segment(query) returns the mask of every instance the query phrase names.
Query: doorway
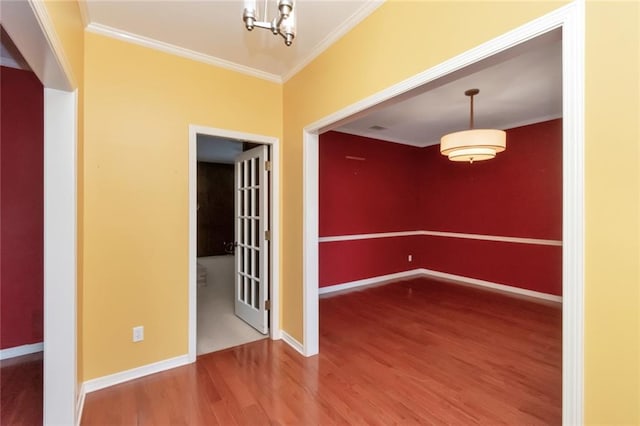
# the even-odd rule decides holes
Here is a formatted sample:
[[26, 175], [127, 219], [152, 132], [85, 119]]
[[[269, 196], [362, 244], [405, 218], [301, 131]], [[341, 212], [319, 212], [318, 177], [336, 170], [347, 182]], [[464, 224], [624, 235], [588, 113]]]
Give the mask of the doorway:
[[43, 101], [44, 88], [37, 76], [32, 71], [11, 39], [0, 24], [2, 53], [0, 64], [2, 68], [1, 91], [1, 152], [2, 187], [1, 196], [2, 235], [1, 239], [2, 251], [0, 290], [0, 389], [2, 410], [0, 423], [7, 424], [23, 421], [27, 423], [42, 423], [43, 383], [43, 292], [44, 288], [43, 271], [43, 145], [44, 128]]
[[583, 416], [583, 358], [584, 266], [583, 242], [584, 238], [584, 68], [584, 3], [574, 2], [536, 20], [524, 25], [420, 73], [408, 79], [310, 124], [303, 129], [303, 206], [303, 264], [303, 322], [304, 354], [308, 356], [317, 354], [319, 350], [318, 283], [318, 135], [348, 121], [351, 116], [379, 106], [416, 88], [443, 78], [457, 71], [517, 45], [559, 28], [562, 28], [563, 96], [563, 185], [562, 242], [563, 332], [562, 342], [563, 376], [562, 418], [564, 423], [581, 424]]
[[268, 337], [279, 339], [278, 302], [279, 271], [278, 267], [279, 225], [277, 198], [279, 191], [278, 161], [279, 147], [276, 138], [197, 126], [190, 126], [189, 197], [190, 212], [189, 289], [190, 305], [189, 326], [189, 358], [194, 361], [196, 356]]
[[269, 241], [258, 237], [270, 228], [268, 215], [270, 174], [265, 166], [268, 162], [268, 146], [247, 142], [197, 134], [197, 354], [201, 355], [255, 341], [267, 337], [269, 326], [265, 308], [269, 287], [268, 273]]
[[48, 424], [75, 424], [79, 416], [78, 409], [81, 405], [79, 385], [77, 381], [76, 310], [77, 263], [76, 252], [77, 221], [76, 184], [77, 162], [76, 154], [77, 132], [77, 85], [65, 53], [45, 7], [37, 3], [25, 1], [3, 3], [3, 26], [44, 86], [44, 296], [44, 333], [43, 400], [43, 423]]

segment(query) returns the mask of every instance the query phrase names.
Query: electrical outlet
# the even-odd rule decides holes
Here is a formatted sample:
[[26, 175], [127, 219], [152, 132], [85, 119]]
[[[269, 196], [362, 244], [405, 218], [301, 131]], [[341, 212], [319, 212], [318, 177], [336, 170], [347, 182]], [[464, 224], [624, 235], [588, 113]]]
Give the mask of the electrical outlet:
[[144, 340], [144, 327], [142, 326], [136, 326], [138, 327], [133, 327], [133, 339], [132, 337], [133, 342], [139, 342]]
[[408, 262], [412, 262], [412, 256], [410, 253], [408, 256]]

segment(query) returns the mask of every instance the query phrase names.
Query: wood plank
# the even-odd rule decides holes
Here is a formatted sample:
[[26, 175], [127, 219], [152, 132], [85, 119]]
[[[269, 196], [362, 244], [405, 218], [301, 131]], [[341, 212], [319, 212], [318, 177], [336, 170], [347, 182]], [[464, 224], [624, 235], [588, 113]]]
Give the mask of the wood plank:
[[120, 424], [270, 424], [383, 424], [406, 423], [437, 424], [561, 424], [561, 334], [562, 310], [559, 304], [534, 301], [493, 292], [420, 278], [320, 299], [320, 355], [306, 359], [282, 342], [264, 340], [200, 357], [195, 364], [116, 386], [87, 395], [82, 425]]
[[40, 352], [0, 361], [0, 425], [41, 425], [43, 420], [43, 353]]

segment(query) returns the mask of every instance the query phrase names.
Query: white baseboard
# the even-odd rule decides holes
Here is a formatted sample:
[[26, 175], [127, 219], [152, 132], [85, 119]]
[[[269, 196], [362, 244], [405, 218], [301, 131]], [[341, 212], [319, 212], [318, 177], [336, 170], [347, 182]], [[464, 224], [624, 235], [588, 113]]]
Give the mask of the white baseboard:
[[556, 302], [562, 302], [562, 297], [554, 295], [535, 291], [468, 277], [422, 268], [391, 274], [378, 276], [360, 280], [319, 288], [318, 293], [320, 295], [353, 289], [405, 278], [422, 276], [441, 279], [460, 284], [464, 284], [487, 288], [503, 292]]
[[34, 353], [41, 352], [44, 350], [44, 345], [42, 341], [37, 343], [24, 345], [8, 348], [0, 350], [0, 360], [2, 360], [16, 357]]
[[84, 383], [81, 385], [77, 396], [76, 409], [75, 425], [80, 426], [85, 399], [86, 394], [85, 387]]
[[406, 271], [373, 277], [324, 287], [320, 287], [318, 290], [319, 295], [327, 294], [356, 288], [366, 286], [383, 283], [388, 281], [392, 281], [404, 278], [406, 278], [423, 275], [423, 269], [414, 269], [412, 270]]
[[135, 368], [110, 375], [86, 381], [83, 385], [85, 393], [89, 393], [128, 381], [188, 364], [189, 360], [188, 354], [176, 357]]
[[286, 332], [283, 330], [281, 330], [281, 336], [283, 341], [293, 348], [302, 355], [305, 356], [304, 346], [294, 338]]
[[560, 296], [544, 293], [503, 284], [496, 283], [478, 279], [422, 268], [420, 270], [423, 276], [442, 279], [455, 283], [459, 283], [482, 287], [489, 288], [503, 292], [515, 294], [540, 299], [557, 302], [562, 302], [562, 297]]

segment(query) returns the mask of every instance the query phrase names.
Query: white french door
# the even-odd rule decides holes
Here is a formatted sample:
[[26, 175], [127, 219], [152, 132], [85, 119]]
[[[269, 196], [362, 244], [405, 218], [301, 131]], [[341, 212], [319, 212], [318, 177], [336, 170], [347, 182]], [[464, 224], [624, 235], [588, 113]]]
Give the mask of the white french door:
[[269, 193], [268, 148], [265, 144], [239, 154], [235, 162], [235, 234], [237, 243], [235, 261], [235, 314], [263, 334], [268, 334], [268, 312], [267, 301], [269, 293], [269, 242], [267, 237], [269, 222], [268, 211]]

